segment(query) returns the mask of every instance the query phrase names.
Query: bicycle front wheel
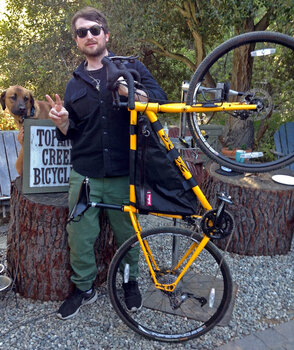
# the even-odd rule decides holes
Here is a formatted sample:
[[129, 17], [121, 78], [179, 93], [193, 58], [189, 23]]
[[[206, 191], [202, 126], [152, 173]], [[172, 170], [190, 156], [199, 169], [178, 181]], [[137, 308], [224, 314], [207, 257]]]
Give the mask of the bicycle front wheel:
[[[294, 54], [294, 38], [280, 33], [263, 31], [247, 33], [234, 37], [219, 46], [209, 54], [199, 66], [191, 80], [187, 96], [187, 104], [203, 103], [207, 105], [223, 101], [256, 104], [258, 107], [256, 111], [250, 111], [191, 113], [187, 119], [189, 128], [195, 140], [206, 155], [218, 163], [237, 171], [246, 172], [262, 172], [269, 171], [284, 167], [294, 162], [294, 149], [289, 137], [293, 132], [294, 110], [294, 70], [293, 66]], [[220, 141], [223, 147], [216, 148], [213, 138], [202, 136], [201, 129], [203, 124], [218, 124], [223, 126], [223, 132]], [[241, 156], [240, 161], [236, 161], [235, 150], [246, 150], [247, 154]], [[235, 92], [239, 92], [238, 97]]]
[[[171, 342], [185, 341], [202, 335], [218, 324], [225, 314], [232, 297], [232, 282], [230, 272], [218, 249], [210, 241], [186, 272], [173, 292], [164, 291], [156, 288], [144, 256], [141, 249], [138, 258], [139, 274], [136, 279], [142, 296], [142, 308], [135, 312], [129, 312], [125, 305], [122, 284], [131, 269], [127, 262], [133, 250], [138, 248], [139, 244], [137, 237], [132, 237], [120, 247], [113, 259], [108, 273], [108, 286], [111, 302], [119, 316], [131, 329], [144, 336], [156, 340]], [[164, 284], [173, 283], [182, 269], [188, 258], [184, 258], [185, 262], [178, 268], [176, 267], [187, 251], [191, 248], [189, 258], [201, 240], [201, 236], [192, 231], [175, 227], [164, 227], [145, 231], [142, 235], [143, 241], [148, 243], [153, 259], [153, 268], [157, 267], [155, 272], [158, 282]]]

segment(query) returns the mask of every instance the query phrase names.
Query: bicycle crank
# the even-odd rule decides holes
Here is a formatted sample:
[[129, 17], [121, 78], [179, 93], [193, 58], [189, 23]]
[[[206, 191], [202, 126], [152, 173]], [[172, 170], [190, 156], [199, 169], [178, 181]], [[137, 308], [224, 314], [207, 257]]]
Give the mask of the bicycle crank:
[[223, 193], [218, 194], [218, 199], [220, 203], [218, 207], [209, 211], [204, 214], [201, 220], [200, 225], [201, 229], [205, 235], [212, 239], [220, 239], [224, 238], [232, 233], [234, 228], [234, 220], [232, 216], [225, 208], [225, 203], [232, 204], [231, 197], [230, 197]]

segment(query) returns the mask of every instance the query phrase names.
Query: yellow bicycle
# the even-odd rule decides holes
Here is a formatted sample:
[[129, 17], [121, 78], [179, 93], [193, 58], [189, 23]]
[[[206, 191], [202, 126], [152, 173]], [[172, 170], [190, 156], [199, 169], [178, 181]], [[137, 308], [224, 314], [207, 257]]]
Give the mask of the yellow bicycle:
[[[233, 216], [226, 210], [226, 204], [232, 203], [230, 197], [222, 192], [218, 194], [218, 208], [212, 208], [181, 156], [165, 132], [157, 117], [157, 112], [180, 113], [187, 113], [188, 125], [198, 145], [208, 156], [222, 165], [238, 171], [260, 172], [275, 169], [294, 162], [294, 149], [288, 154], [283, 154], [274, 160], [249, 158], [243, 164], [227, 158], [213, 148], [202, 134], [199, 125], [199, 119], [213, 114], [214, 118], [222, 117], [225, 112], [237, 119], [254, 122], [255, 117], [260, 123], [268, 114], [283, 113], [289, 113], [290, 104], [282, 98], [278, 79], [288, 77], [285, 64], [293, 62], [294, 42], [293, 38], [282, 34], [269, 32], [254, 32], [236, 37], [221, 45], [206, 58], [196, 71], [191, 80], [186, 102], [165, 104], [134, 102], [135, 87], [133, 74], [125, 68], [124, 63], [131, 61], [133, 57], [116, 57], [104, 58], [103, 63], [107, 66], [109, 87], [114, 91], [115, 99], [120, 107], [127, 105], [120, 101], [116, 91], [116, 80], [123, 75], [128, 85], [130, 95], [127, 104], [130, 111], [130, 205], [117, 205], [101, 203], [91, 203], [90, 198], [90, 185], [87, 177], [83, 182], [77, 203], [70, 214], [69, 220], [74, 220], [91, 206], [121, 210], [129, 214], [136, 234], [122, 245], [115, 254], [110, 266], [108, 276], [108, 288], [111, 302], [119, 317], [132, 329], [143, 336], [156, 340], [171, 342], [178, 342], [201, 336], [219, 323], [226, 313], [231, 302], [233, 285], [229, 268], [223, 257], [223, 253], [212, 243], [210, 239], [221, 239], [231, 234], [234, 227]], [[231, 90], [226, 83], [219, 83], [218, 77], [224, 81], [230, 77], [229, 73], [214, 68], [215, 63], [221, 60], [222, 70], [227, 63], [230, 70], [233, 64], [231, 52], [235, 50], [248, 51], [254, 68], [250, 82], [254, 86], [248, 86], [246, 91]], [[135, 312], [129, 312], [125, 306], [122, 289], [122, 283], [127, 282], [135, 276], [143, 299], [142, 308]], [[148, 214], [176, 219], [178, 224], [170, 227], [159, 226], [143, 232], [137, 218], [137, 214]], [[279, 65], [279, 72], [273, 76], [273, 71], [268, 59], [272, 59], [272, 64]], [[264, 73], [267, 68], [270, 72], [271, 84], [267, 86]], [[198, 215], [200, 202], [204, 210], [204, 215]], [[293, 87], [293, 74], [289, 79], [288, 85]], [[253, 88], [262, 79], [263, 87]], [[281, 102], [274, 96], [273, 92], [280, 94]], [[209, 86], [208, 81], [214, 81], [215, 86]], [[133, 267], [138, 261], [138, 269]]]

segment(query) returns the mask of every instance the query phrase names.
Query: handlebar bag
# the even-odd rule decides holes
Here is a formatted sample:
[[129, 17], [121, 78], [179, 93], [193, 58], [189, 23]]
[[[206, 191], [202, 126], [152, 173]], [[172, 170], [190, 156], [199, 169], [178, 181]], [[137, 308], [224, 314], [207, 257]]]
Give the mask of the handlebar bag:
[[168, 152], [162, 144], [157, 132], [153, 130], [152, 125], [144, 114], [138, 117], [138, 124], [136, 162], [135, 177], [136, 208], [142, 213], [147, 212], [154, 212], [166, 214], [175, 214], [188, 216], [196, 213], [199, 203], [197, 198], [188, 182], [183, 176], [174, 161], [168, 156]]

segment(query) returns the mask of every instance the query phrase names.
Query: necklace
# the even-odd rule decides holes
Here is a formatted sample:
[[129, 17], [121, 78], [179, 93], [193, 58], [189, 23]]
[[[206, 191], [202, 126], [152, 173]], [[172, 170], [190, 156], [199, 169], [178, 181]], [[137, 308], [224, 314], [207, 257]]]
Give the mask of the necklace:
[[94, 82], [96, 86], [95, 87], [97, 91], [100, 91], [100, 79], [96, 79], [88, 72], [90, 71], [87, 71], [88, 75], [92, 80]]

